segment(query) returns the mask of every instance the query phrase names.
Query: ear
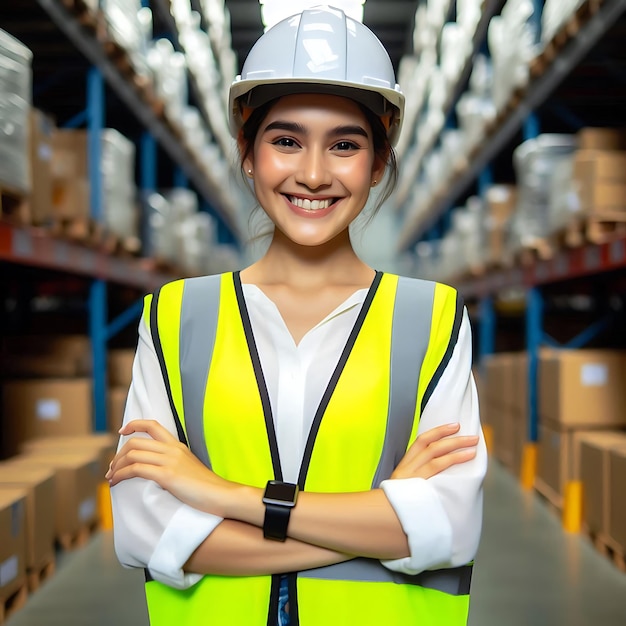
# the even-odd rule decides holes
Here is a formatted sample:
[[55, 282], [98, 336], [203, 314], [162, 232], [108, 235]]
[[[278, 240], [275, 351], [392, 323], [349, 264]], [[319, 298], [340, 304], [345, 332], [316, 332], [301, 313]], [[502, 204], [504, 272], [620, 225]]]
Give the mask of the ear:
[[[253, 156], [252, 151], [250, 151], [242, 163], [243, 171], [245, 172], [246, 176], [251, 177], [248, 173], [250, 170], [254, 171]], [[240, 155], [245, 153], [247, 146], [243, 138], [243, 132], [240, 130], [237, 137], [238, 150]]]
[[383, 179], [385, 172], [387, 164], [387, 158], [383, 158], [379, 155], [376, 155], [374, 161], [372, 168], [372, 172], [371, 179], [379, 182]]

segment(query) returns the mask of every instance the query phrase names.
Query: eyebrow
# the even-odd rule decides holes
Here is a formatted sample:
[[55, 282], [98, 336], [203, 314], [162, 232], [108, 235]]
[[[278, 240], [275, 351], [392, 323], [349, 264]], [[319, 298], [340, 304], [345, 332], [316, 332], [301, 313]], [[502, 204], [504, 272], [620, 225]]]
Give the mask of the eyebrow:
[[[264, 129], [264, 133], [275, 130], [281, 130], [297, 134], [307, 135], [308, 132], [305, 126], [301, 124], [293, 122], [277, 120], [277, 121], [272, 122]], [[369, 139], [367, 131], [361, 125], [340, 125], [328, 131], [327, 136], [332, 137], [344, 135], [359, 135]]]

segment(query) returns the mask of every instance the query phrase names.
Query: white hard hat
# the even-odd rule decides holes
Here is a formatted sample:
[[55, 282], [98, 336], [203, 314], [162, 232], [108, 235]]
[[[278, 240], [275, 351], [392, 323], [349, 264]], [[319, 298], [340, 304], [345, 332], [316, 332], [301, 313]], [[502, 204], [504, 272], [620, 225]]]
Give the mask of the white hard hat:
[[304, 11], [278, 23], [261, 36], [252, 48], [245, 62], [241, 73], [231, 85], [229, 96], [229, 118], [231, 133], [235, 138], [246, 118], [246, 110], [253, 109], [279, 96], [297, 93], [326, 93], [348, 97], [366, 106], [383, 120], [391, 145], [395, 144], [400, 132], [404, 108], [404, 96], [396, 82], [392, 63], [386, 50], [378, 39], [366, 26], [346, 16], [341, 10], [326, 6], [322, 6]]

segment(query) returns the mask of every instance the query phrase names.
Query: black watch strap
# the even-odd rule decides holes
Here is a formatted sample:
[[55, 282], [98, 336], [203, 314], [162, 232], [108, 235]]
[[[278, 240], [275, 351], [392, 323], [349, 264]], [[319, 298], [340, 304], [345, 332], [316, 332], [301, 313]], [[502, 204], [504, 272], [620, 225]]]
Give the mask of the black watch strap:
[[285, 541], [292, 507], [282, 506], [274, 504], [266, 504], [263, 530], [265, 538], [280, 541]]

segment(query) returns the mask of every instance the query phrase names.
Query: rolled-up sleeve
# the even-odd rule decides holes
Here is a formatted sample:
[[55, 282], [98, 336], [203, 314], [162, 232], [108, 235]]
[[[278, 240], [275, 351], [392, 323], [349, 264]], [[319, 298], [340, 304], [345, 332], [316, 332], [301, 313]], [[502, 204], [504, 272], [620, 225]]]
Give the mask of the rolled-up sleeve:
[[487, 467], [487, 452], [481, 428], [477, 393], [471, 370], [472, 364], [472, 337], [467, 311], [465, 310], [457, 341], [449, 362], [421, 415], [418, 434], [447, 423], [459, 422], [461, 435], [478, 435], [480, 439], [475, 458], [465, 463], [456, 465], [430, 478], [395, 479], [384, 481], [381, 486], [395, 511], [408, 538], [410, 556], [402, 559], [381, 562], [389, 569], [413, 575], [425, 570], [462, 566], [474, 559], [479, 544], [482, 524], [482, 487]]
[[[183, 567], [191, 555], [223, 519], [197, 510], [183, 503], [154, 482], [138, 478], [134, 478], [122, 482], [111, 489], [114, 523], [114, 540], [117, 557], [125, 567], [147, 568], [154, 579], [174, 588], [188, 588], [200, 579], [202, 575], [183, 572]], [[124, 413], [124, 423], [138, 419], [155, 419], [176, 436], [176, 429], [160, 367], [149, 331], [143, 319], [139, 326], [139, 339], [133, 367], [133, 376]], [[128, 437], [121, 437], [118, 448], [122, 447]]]

